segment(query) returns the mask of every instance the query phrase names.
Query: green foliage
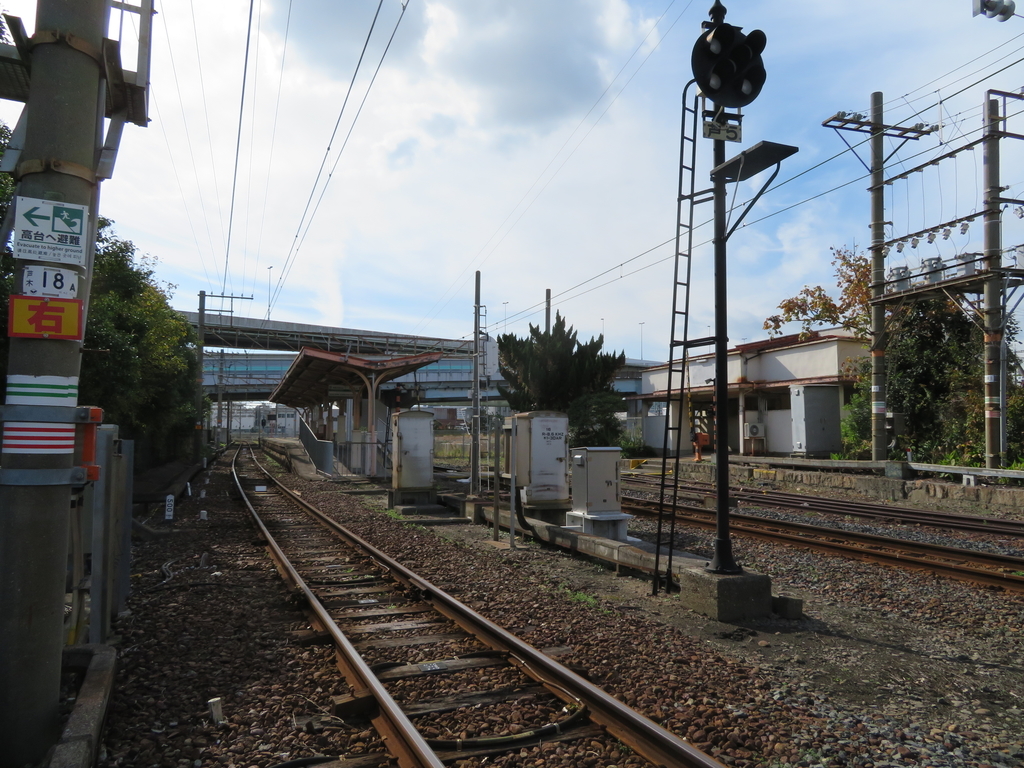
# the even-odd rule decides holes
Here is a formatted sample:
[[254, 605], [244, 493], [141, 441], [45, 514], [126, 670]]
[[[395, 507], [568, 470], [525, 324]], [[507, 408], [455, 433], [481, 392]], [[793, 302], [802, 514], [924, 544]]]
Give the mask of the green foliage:
[[133, 243], [116, 237], [108, 220], [100, 218], [90, 303], [80, 381], [80, 402], [103, 406], [106, 422], [118, 424], [123, 438], [136, 440], [136, 453], [142, 465], [168, 461], [181, 455], [190, 445], [195, 419], [195, 388], [198, 375], [197, 339], [191, 325], [169, 305], [166, 293], [153, 279], [153, 258], [139, 256]]
[[[907, 434], [900, 436], [892, 452], [899, 457], [909, 448], [918, 460], [935, 463], [945, 462], [964, 466], [983, 465], [985, 440], [983, 374], [983, 340], [980, 328], [950, 301], [920, 301], [887, 322], [894, 327], [886, 348], [887, 410], [905, 415]], [[806, 287], [796, 296], [779, 303], [780, 313], [765, 320], [764, 327], [775, 337], [785, 323], [800, 322], [803, 334], [820, 325], [838, 325], [866, 336], [869, 330], [869, 293], [870, 259], [847, 248], [833, 249], [839, 299], [833, 298], [821, 287]], [[870, 455], [871, 421], [870, 363], [866, 360], [857, 372], [857, 386], [841, 427], [845, 457], [866, 458]], [[1024, 457], [1024, 390], [1019, 381], [1007, 381], [1008, 462]], [[1006, 333], [1009, 340], [1017, 334], [1012, 322]]]
[[623, 425], [617, 415], [622, 403], [622, 396], [614, 391], [599, 391], [582, 395], [571, 402], [567, 413], [569, 420], [569, 445], [574, 446], [614, 446], [619, 444], [623, 431]]
[[847, 407], [847, 413], [841, 424], [841, 435], [843, 446], [843, 459], [871, 459], [871, 407], [870, 384], [870, 359], [862, 359], [851, 364], [847, 374], [856, 376], [857, 380], [854, 386], [854, 393]]
[[603, 353], [603, 335], [586, 343], [578, 342], [576, 331], [557, 312], [550, 334], [531, 324], [529, 338], [519, 338], [510, 333], [498, 337], [500, 371], [507, 384], [499, 387], [499, 391], [515, 412], [546, 410], [565, 412], [569, 417], [571, 445], [616, 445], [621, 435], [621, 424], [615, 416], [622, 399], [612, 388], [615, 374], [625, 363], [625, 354]]
[[622, 457], [628, 459], [657, 457], [657, 452], [652, 446], [646, 445], [643, 441], [642, 436], [623, 435], [619, 442], [622, 452]]
[[915, 304], [890, 340], [887, 352], [887, 404], [890, 411], [905, 413], [908, 433], [905, 441], [922, 460], [928, 461], [953, 452], [958, 455], [962, 463], [969, 464], [980, 458], [979, 450], [984, 443], [983, 402], [983, 341], [980, 329], [953, 304], [943, 301], [923, 301]]
[[796, 296], [786, 299], [779, 304], [780, 313], [767, 318], [762, 325], [772, 338], [779, 335], [784, 324], [791, 322], [801, 322], [801, 334], [805, 336], [813, 330], [814, 326], [838, 326], [854, 332], [861, 336], [866, 336], [870, 329], [869, 292], [870, 260], [865, 254], [844, 247], [830, 249], [833, 254], [832, 264], [836, 274], [836, 284], [840, 289], [840, 297], [834, 298], [821, 286], [805, 286]]

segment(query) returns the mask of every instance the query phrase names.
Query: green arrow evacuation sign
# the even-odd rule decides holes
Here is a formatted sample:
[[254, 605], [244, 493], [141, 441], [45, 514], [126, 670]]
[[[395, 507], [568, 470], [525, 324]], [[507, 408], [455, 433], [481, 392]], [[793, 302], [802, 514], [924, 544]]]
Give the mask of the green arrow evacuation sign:
[[33, 206], [32, 208], [22, 214], [24, 218], [30, 222], [34, 226], [38, 226], [38, 221], [46, 221], [51, 219], [51, 216], [35, 213], [41, 209], [37, 206]]

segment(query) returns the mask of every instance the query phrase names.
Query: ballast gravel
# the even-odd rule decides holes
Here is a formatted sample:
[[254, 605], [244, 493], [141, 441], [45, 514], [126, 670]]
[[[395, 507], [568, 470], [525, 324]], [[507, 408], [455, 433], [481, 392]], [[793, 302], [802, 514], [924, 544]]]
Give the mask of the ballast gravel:
[[[742, 564], [772, 576], [774, 591], [805, 599], [803, 620], [770, 619], [738, 626], [712, 622], [685, 609], [676, 597], [650, 597], [650, 584], [524, 541], [514, 550], [494, 548], [488, 530], [471, 526], [419, 527], [395, 520], [377, 497], [345, 495], [340, 485], [282, 477], [285, 483], [376, 546], [536, 647], [568, 646], [559, 660], [584, 670], [596, 684], [728, 765], [883, 768], [894, 766], [998, 768], [1024, 765], [1024, 599], [898, 569], [890, 569], [737, 539], [735, 549]], [[99, 766], [265, 768], [312, 755], [360, 755], [380, 747], [369, 726], [330, 717], [330, 697], [349, 693], [328, 649], [304, 644], [302, 607], [279, 578], [232, 492], [226, 470], [219, 464], [210, 470], [202, 522], [197, 498], [179, 505], [174, 523], [151, 522], [160, 531], [155, 539], [134, 542], [131, 611], [117, 621], [119, 671]], [[498, 761], [464, 760], [456, 765], [617, 766], [634, 764], [619, 748], [598, 742], [588, 750], [553, 744]], [[226, 722], [214, 723], [209, 702], [220, 697]], [[694, 552], [708, 545], [704, 533], [686, 534]], [[634, 536], [647, 524], [634, 520]]]

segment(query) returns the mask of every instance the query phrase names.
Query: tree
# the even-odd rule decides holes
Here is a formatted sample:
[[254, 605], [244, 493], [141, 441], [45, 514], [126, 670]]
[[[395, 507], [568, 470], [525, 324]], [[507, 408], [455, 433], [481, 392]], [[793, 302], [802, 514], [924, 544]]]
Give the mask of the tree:
[[801, 332], [806, 335], [815, 325], [822, 326], [842, 327], [864, 337], [868, 335], [870, 328], [870, 315], [868, 301], [870, 297], [869, 283], [871, 264], [867, 256], [849, 248], [830, 248], [833, 254], [832, 264], [835, 270], [837, 285], [840, 289], [839, 299], [834, 299], [820, 286], [805, 286], [796, 296], [786, 299], [779, 304], [780, 313], [766, 319], [763, 326], [771, 338], [782, 334], [781, 326], [789, 322], [801, 322]]
[[[983, 342], [981, 328], [954, 303], [947, 300], [916, 301], [897, 318], [889, 318], [892, 331], [886, 349], [887, 407], [890, 412], [904, 414], [907, 432], [894, 448], [894, 456], [909, 448], [919, 460], [970, 465], [983, 461], [984, 443]], [[805, 287], [798, 295], [779, 303], [780, 314], [765, 319], [764, 327], [773, 337], [780, 334], [783, 323], [800, 322], [804, 333], [819, 325], [842, 326], [866, 338], [870, 330], [869, 297], [870, 263], [867, 257], [847, 248], [832, 249], [840, 298], [834, 299], [821, 286]], [[860, 455], [870, 447], [871, 423], [870, 365], [862, 363], [851, 368], [856, 379], [855, 390], [842, 425], [844, 445], [849, 454]], [[1008, 460], [1024, 456], [1024, 444], [1018, 424], [1024, 427], [1024, 390], [1016, 380], [1007, 382], [1009, 429]], [[1016, 334], [1012, 324], [1007, 330], [1008, 339]]]
[[157, 284], [153, 270], [155, 258], [139, 255], [133, 242], [115, 237], [111, 221], [100, 218], [80, 382], [80, 402], [103, 406], [106, 422], [119, 424], [121, 437], [137, 440], [136, 452], [140, 464], [164, 462], [178, 457], [189, 447], [196, 419], [194, 398], [198, 369], [197, 339], [191, 325], [168, 304], [167, 289]]
[[509, 333], [498, 337], [499, 369], [507, 385], [499, 385], [499, 391], [514, 411], [554, 410], [567, 413], [570, 421], [570, 441], [576, 445], [615, 445], [621, 436], [621, 426], [615, 413], [622, 398], [613, 389], [614, 374], [625, 364], [625, 354], [603, 353], [604, 335], [585, 343], [579, 342], [575, 331], [558, 312], [550, 332], [543, 331], [537, 326], [530, 325], [530, 337], [519, 338]]

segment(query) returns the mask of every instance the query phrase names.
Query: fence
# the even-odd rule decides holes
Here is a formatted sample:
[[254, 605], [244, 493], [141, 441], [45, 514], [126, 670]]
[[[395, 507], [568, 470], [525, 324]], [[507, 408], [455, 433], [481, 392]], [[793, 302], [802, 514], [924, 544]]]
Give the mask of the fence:
[[299, 430], [300, 441], [317, 470], [329, 476], [336, 475], [334, 464], [334, 446], [332, 442], [319, 440], [310, 428], [304, 419], [300, 419]]

